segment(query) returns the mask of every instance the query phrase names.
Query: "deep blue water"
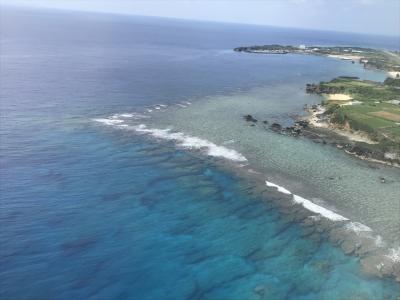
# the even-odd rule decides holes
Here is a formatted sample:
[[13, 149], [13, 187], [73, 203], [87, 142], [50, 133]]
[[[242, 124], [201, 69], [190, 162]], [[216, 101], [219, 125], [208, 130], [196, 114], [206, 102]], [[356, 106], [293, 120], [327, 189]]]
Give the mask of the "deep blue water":
[[[238, 45], [258, 43], [313, 44], [354, 44], [391, 48], [398, 42], [388, 38], [270, 28], [105, 15], [7, 9], [2, 9], [0, 67], [1, 125], [0, 294], [0, 299], [385, 299], [394, 299], [400, 292], [400, 288], [391, 281], [368, 278], [362, 275], [356, 258], [347, 256], [322, 239], [281, 216], [272, 204], [253, 191], [251, 184], [219, 169], [208, 160], [151, 140], [99, 126], [89, 120], [94, 116], [126, 111], [153, 104], [198, 99], [205, 96], [274, 83], [273, 73], [282, 69], [282, 61], [267, 61], [261, 57], [232, 54], [230, 49]], [[305, 72], [303, 81], [346, 69], [333, 60], [314, 74]], [[295, 59], [289, 62], [296, 71], [307, 65], [307, 61]]]

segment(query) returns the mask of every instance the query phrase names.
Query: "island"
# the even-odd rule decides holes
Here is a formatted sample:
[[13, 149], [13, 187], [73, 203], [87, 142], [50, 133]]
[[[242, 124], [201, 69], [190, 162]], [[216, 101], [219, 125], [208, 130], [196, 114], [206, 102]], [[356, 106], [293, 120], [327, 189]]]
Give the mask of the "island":
[[[388, 51], [357, 47], [343, 47], [297, 46], [266, 45], [262, 46], [241, 47], [233, 49], [238, 52], [269, 54], [298, 54], [321, 55], [347, 60], [360, 63], [366, 68], [372, 68], [387, 71], [389, 76], [382, 82], [362, 80], [357, 77], [341, 76], [326, 82], [310, 83], [305, 86], [306, 93], [321, 95], [321, 103], [313, 105], [306, 106], [305, 110], [310, 113], [305, 117], [297, 118], [292, 126], [284, 127], [274, 122], [267, 127], [268, 119], [262, 122], [266, 128], [278, 133], [297, 137], [304, 136], [309, 138], [318, 143], [330, 144], [360, 158], [400, 167], [400, 53], [395, 51]], [[246, 116], [245, 121], [254, 123], [255, 119], [251, 116]]]
[[366, 68], [373, 68], [388, 71], [389, 77], [400, 78], [400, 51], [389, 51], [369, 48], [340, 46], [307, 46], [303, 45], [297, 46], [287, 46], [274, 44], [272, 45], [251, 46], [245, 47], [240, 47], [234, 48], [234, 51], [239, 52], [262, 54], [287, 54], [291, 53], [298, 54], [319, 55], [351, 61], [353, 63], [357, 62], [361, 64]]

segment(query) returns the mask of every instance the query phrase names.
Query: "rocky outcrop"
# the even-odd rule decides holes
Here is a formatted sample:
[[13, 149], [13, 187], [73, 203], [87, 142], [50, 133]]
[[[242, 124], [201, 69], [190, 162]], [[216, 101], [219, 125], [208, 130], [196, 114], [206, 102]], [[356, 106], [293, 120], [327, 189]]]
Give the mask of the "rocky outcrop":
[[253, 117], [253, 116], [249, 114], [242, 117], [248, 122], [252, 122], [255, 123], [259, 121]]
[[305, 120], [299, 120], [301, 121], [296, 121], [293, 126], [284, 127], [280, 124], [275, 122], [271, 124], [269, 128], [273, 131], [279, 133], [287, 135], [298, 136], [302, 134], [302, 130], [309, 127], [309, 122]]
[[269, 128], [274, 131], [277, 132], [281, 132], [282, 130], [282, 126], [278, 123], [272, 123], [270, 127]]

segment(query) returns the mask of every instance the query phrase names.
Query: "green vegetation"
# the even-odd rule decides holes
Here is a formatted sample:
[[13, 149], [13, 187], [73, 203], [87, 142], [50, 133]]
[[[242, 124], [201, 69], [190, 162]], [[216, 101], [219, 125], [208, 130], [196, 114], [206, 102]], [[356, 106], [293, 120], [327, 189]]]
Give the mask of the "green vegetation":
[[366, 68], [374, 68], [382, 70], [398, 72], [400, 71], [400, 53], [395, 51], [389, 51], [358, 47], [327, 46], [307, 46], [303, 45], [298, 47], [294, 46], [274, 45], [261, 45], [235, 48], [234, 50], [238, 52], [258, 53], [265, 54], [281, 54], [294, 53], [301, 54], [324, 55], [335, 56], [338, 58], [349, 60], [354, 62], [357, 61]]
[[360, 57], [359, 62], [363, 64], [367, 68], [373, 68], [390, 71], [400, 71], [400, 56], [398, 52], [393, 52], [387, 51], [368, 48], [354, 47], [317, 47], [314, 53], [326, 55], [337, 55], [345, 57], [347, 56], [350, 58], [354, 56]]
[[400, 165], [400, 52], [358, 47], [326, 46], [298, 46], [265, 45], [261, 46], [239, 47], [234, 51], [261, 54], [286, 54], [290, 53], [308, 55], [321, 55], [351, 61], [354, 65], [357, 61], [366, 68], [373, 68], [387, 71], [392, 78], [387, 78], [383, 83], [364, 80], [354, 77], [342, 76], [327, 82], [321, 82], [317, 84], [307, 84], [306, 89], [307, 93], [312, 93], [328, 95], [321, 105], [326, 108], [324, 119], [345, 129], [365, 132], [369, 137], [377, 142], [376, 144], [369, 144], [361, 142], [353, 142], [354, 149], [346, 149], [361, 156], [396, 162]]
[[353, 100], [343, 101], [327, 100], [322, 103], [326, 108], [326, 114], [330, 116], [331, 122], [335, 123], [347, 128], [366, 132], [373, 139], [379, 142], [379, 146], [384, 146], [386, 151], [390, 151], [400, 153], [400, 79], [389, 79], [382, 83], [370, 81], [363, 81], [355, 79], [341, 78], [337, 78], [329, 82], [322, 82], [318, 85], [313, 85], [312, 88], [320, 93], [333, 94], [345, 94], [350, 96]]
[[376, 106], [377, 102], [382, 102], [394, 100], [400, 100], [400, 79], [388, 79], [382, 84], [378, 82], [354, 79], [350, 79], [342, 77], [340, 77], [328, 82], [321, 82], [319, 85], [322, 92], [332, 94], [338, 93], [350, 95], [354, 100], [360, 101], [373, 106]]
[[385, 85], [390, 86], [396, 87], [400, 88], [399, 84], [400, 84], [399, 80], [394, 78], [387, 78], [384, 82]]

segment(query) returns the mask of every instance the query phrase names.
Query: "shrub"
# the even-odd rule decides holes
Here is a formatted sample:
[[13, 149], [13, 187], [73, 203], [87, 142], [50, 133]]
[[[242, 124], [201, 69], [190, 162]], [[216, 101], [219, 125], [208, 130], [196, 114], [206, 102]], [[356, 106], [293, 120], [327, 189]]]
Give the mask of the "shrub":
[[345, 114], [342, 110], [338, 109], [336, 110], [335, 110], [332, 117], [332, 121], [339, 124], [345, 124], [347, 118]]

